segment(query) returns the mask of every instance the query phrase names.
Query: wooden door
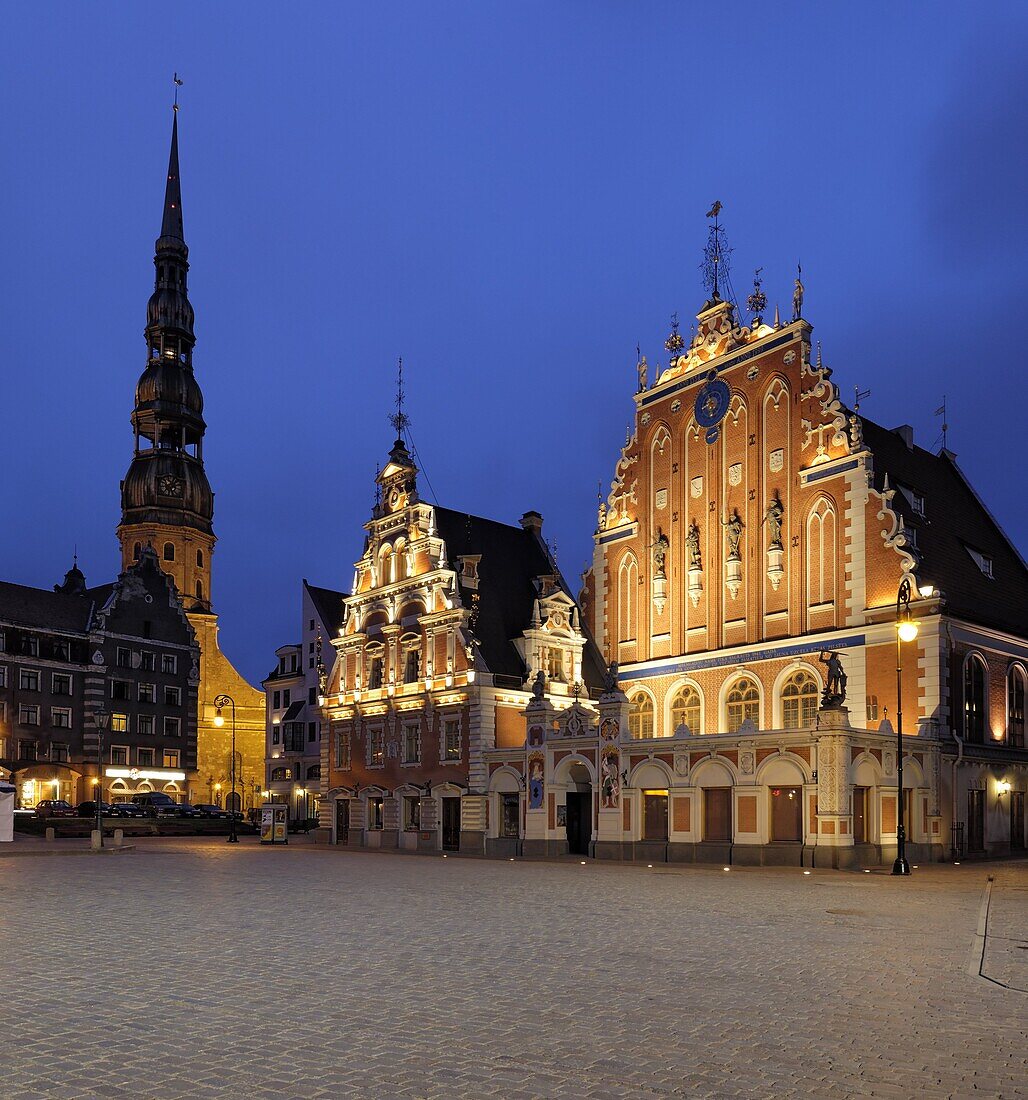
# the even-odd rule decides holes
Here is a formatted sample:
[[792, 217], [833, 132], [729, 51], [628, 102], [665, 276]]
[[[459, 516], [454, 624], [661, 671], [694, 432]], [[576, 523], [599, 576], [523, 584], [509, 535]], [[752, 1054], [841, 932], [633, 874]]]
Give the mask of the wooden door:
[[980, 852], [984, 850], [984, 791], [979, 789], [968, 790], [967, 846], [969, 852]]
[[1025, 850], [1025, 793], [1021, 791], [1011, 791], [1009, 795], [1010, 799], [1010, 846], [1012, 850], [1021, 851]]
[[650, 841], [666, 841], [668, 837], [668, 795], [664, 793], [654, 793], [646, 792], [643, 797], [643, 839]]
[[444, 850], [455, 851], [459, 850], [460, 840], [460, 799], [456, 797], [442, 798], [442, 846]]
[[853, 835], [855, 844], [864, 844], [868, 842], [868, 820], [869, 792], [867, 787], [853, 787]]
[[731, 787], [713, 787], [704, 789], [704, 840], [709, 841], [726, 842], [732, 839]]
[[349, 832], [349, 808], [350, 804], [348, 799], [341, 799], [336, 801], [336, 844], [347, 845]]
[[802, 789], [798, 787], [773, 787], [771, 791], [771, 840], [777, 842], [802, 842]]

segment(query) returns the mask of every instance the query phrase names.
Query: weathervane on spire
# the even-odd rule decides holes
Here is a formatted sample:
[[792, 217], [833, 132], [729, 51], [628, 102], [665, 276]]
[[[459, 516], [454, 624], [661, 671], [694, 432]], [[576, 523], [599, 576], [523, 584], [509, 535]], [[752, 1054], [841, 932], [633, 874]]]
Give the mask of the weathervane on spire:
[[671, 332], [665, 343], [665, 348], [670, 354], [670, 363], [674, 363], [679, 353], [685, 345], [685, 341], [679, 332], [679, 320], [677, 310], [672, 314], [671, 321]]
[[747, 308], [754, 314], [753, 323], [755, 328], [763, 322], [763, 312], [767, 305], [767, 297], [762, 288], [762, 280], [761, 275], [763, 268], [761, 267], [754, 270], [753, 285], [753, 291], [747, 299]]
[[395, 403], [397, 411], [388, 418], [397, 434], [397, 438], [402, 440], [404, 433], [409, 426], [410, 420], [403, 410], [405, 395], [403, 388], [402, 373], [402, 357], [398, 358], [397, 386]]
[[179, 108], [178, 101], [178, 90], [183, 84], [183, 80], [179, 78], [177, 72], [173, 73], [174, 93], [173, 111], [177, 112]]
[[723, 207], [721, 201], [716, 201], [705, 216], [713, 220], [713, 224], [710, 228], [707, 242], [704, 249], [704, 257], [701, 269], [703, 273], [704, 285], [711, 293], [712, 301], [720, 301], [719, 291], [722, 274], [727, 276], [728, 256], [731, 250], [725, 247], [723, 228], [719, 225], [719, 215]]

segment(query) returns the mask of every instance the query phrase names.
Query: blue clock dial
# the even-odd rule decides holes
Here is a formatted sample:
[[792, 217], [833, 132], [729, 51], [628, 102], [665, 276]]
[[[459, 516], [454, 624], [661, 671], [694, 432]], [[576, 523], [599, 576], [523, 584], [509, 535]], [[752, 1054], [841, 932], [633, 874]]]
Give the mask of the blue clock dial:
[[715, 376], [711, 375], [701, 388], [697, 396], [694, 407], [694, 414], [699, 425], [707, 430], [705, 438], [708, 443], [713, 443], [719, 436], [718, 426], [728, 411], [731, 398], [731, 393], [727, 384]]

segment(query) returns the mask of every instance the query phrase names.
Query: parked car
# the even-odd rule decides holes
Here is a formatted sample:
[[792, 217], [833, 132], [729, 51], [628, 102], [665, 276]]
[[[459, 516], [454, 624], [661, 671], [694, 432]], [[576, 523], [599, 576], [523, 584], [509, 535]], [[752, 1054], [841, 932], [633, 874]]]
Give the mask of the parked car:
[[141, 818], [146, 816], [146, 812], [143, 807], [128, 801], [115, 803], [113, 809], [117, 812], [117, 816], [137, 818]]
[[211, 804], [197, 804], [192, 808], [202, 816], [209, 818], [219, 818], [228, 816], [227, 812], [217, 805]]
[[[96, 801], [91, 800], [80, 802], [76, 808], [77, 815], [82, 818], [95, 818], [97, 809], [97, 805]], [[102, 801], [100, 804], [102, 816], [121, 816], [118, 807]]]
[[179, 804], [167, 794], [160, 792], [147, 792], [132, 796], [132, 802], [143, 809], [145, 816], [153, 818], [164, 816], [177, 816], [179, 811]]
[[199, 809], [186, 802], [177, 804], [177, 810], [178, 816], [185, 817], [200, 817], [205, 815], [200, 813]]
[[62, 817], [72, 817], [76, 815], [75, 809], [65, 799], [44, 799], [36, 803], [35, 810], [36, 816], [41, 818]]

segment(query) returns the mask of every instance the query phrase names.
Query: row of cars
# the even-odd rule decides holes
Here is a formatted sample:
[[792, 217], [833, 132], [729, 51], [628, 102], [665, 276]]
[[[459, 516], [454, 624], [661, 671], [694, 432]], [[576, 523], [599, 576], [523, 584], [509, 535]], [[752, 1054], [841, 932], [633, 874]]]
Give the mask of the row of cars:
[[[221, 818], [228, 819], [231, 815], [229, 811], [212, 804], [200, 804], [178, 803], [168, 795], [158, 792], [148, 792], [132, 796], [131, 801], [112, 803], [100, 802], [100, 812], [102, 817], [143, 818], [174, 817], [183, 818]], [[37, 803], [34, 814], [39, 818], [54, 818], [67, 817], [96, 818], [97, 801], [83, 801], [74, 807], [65, 799], [47, 799]], [[236, 812], [237, 821], [243, 816]]]

